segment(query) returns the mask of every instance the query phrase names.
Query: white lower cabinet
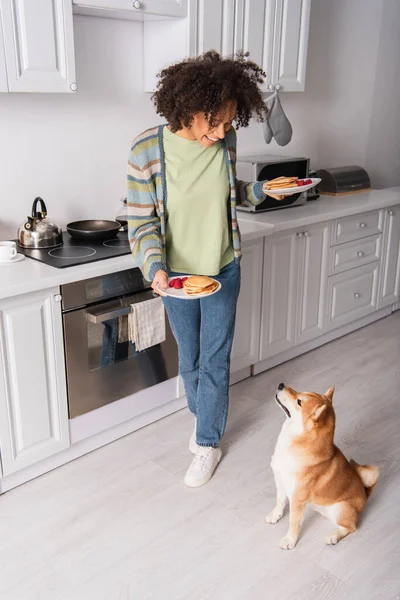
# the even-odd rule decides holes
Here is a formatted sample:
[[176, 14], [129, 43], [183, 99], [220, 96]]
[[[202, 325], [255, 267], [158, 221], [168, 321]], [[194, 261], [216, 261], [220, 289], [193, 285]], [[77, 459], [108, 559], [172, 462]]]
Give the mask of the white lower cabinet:
[[297, 279], [298, 253], [298, 240], [296, 232], [267, 238], [265, 242], [264, 257], [262, 304], [261, 321], [260, 361], [291, 348], [294, 344], [296, 301], [295, 294]]
[[340, 273], [329, 278], [328, 287], [328, 315], [327, 330], [344, 325], [363, 317], [373, 312], [377, 309], [379, 275], [380, 262], [377, 261], [370, 264], [366, 265]]
[[54, 297], [60, 292], [57, 288], [0, 301], [0, 445], [2, 473], [6, 476], [59, 452], [69, 446], [69, 434], [62, 325], [61, 306]]
[[384, 253], [382, 261], [381, 278], [379, 296], [378, 307], [381, 308], [400, 302], [400, 206], [394, 206], [385, 210], [385, 244]]
[[293, 232], [266, 239], [264, 257], [263, 290], [262, 303], [260, 361], [290, 349], [297, 344], [308, 341], [322, 334], [325, 329], [325, 306], [330, 230], [329, 223], [322, 223]]
[[231, 358], [231, 371], [235, 372], [250, 366], [258, 361], [260, 337], [261, 299], [262, 283], [263, 239], [259, 239], [254, 241], [244, 242], [242, 246], [241, 275], [241, 289], [238, 301], [236, 317], [235, 332]]
[[295, 344], [303, 343], [322, 335], [325, 331], [326, 301], [330, 229], [329, 224], [312, 225], [308, 227], [301, 238], [301, 242], [299, 250], [297, 294], [297, 302], [295, 334]]

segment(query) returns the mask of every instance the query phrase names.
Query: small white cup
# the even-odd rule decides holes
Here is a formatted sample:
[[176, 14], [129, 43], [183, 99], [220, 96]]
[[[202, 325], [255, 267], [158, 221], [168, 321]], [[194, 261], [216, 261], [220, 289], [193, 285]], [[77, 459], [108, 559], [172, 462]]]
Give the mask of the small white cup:
[[0, 262], [10, 262], [14, 260], [17, 254], [16, 243], [12, 241], [0, 241]]

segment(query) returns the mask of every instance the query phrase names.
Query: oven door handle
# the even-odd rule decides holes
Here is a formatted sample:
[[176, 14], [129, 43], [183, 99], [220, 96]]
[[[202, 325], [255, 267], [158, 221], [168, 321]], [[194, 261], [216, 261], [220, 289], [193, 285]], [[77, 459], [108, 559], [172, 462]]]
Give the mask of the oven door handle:
[[[131, 313], [131, 303], [127, 306], [120, 306], [114, 309], [109, 310], [104, 312], [92, 312], [88, 310], [86, 311], [87, 319], [90, 322], [97, 325], [105, 321], [128, 315]], [[156, 298], [160, 296], [152, 291], [151, 295], [147, 292], [145, 292], [146, 297], [144, 298], [144, 294], [141, 294], [142, 300], [137, 297], [136, 299], [132, 299], [132, 304], [142, 301], [150, 299], [151, 297]]]
[[126, 307], [122, 307], [118, 309], [102, 313], [97, 313], [97, 314], [87, 311], [87, 320], [92, 323], [97, 324], [101, 324], [102, 322], [116, 318], [130, 314], [131, 310], [131, 306]]

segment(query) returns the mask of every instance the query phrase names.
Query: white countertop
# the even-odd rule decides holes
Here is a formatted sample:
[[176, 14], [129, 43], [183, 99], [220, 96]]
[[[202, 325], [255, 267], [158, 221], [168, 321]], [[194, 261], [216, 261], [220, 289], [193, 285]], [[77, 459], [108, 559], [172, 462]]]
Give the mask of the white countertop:
[[[400, 204], [400, 190], [374, 190], [370, 192], [338, 197], [324, 196], [303, 206], [255, 214], [242, 212], [238, 213], [238, 218], [243, 242], [248, 241], [269, 235], [280, 231], [287, 230], [362, 212], [382, 208], [393, 205]], [[28, 258], [14, 264], [0, 264], [0, 300], [6, 298], [26, 293], [42, 290], [72, 282], [132, 268], [132, 260], [131, 255], [123, 256], [99, 261], [80, 266], [58, 269]]]
[[279, 210], [257, 213], [240, 212], [240, 228], [243, 221], [265, 224], [273, 227], [273, 233], [305, 226], [342, 217], [387, 207], [393, 205], [400, 204], [400, 187], [399, 190], [373, 190], [369, 192], [339, 196], [322, 195], [318, 200], [308, 202], [306, 205]]

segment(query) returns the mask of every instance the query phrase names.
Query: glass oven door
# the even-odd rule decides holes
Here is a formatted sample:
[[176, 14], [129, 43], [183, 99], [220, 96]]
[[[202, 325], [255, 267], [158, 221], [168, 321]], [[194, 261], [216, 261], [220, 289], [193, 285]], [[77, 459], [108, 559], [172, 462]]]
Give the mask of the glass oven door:
[[178, 357], [176, 344], [166, 317], [166, 341], [141, 352], [136, 352], [135, 345], [127, 339], [127, 322], [131, 304], [153, 298], [151, 290], [107, 302], [86, 307], [68, 312], [63, 315], [68, 389], [69, 417], [73, 418], [171, 378], [178, 374]]

